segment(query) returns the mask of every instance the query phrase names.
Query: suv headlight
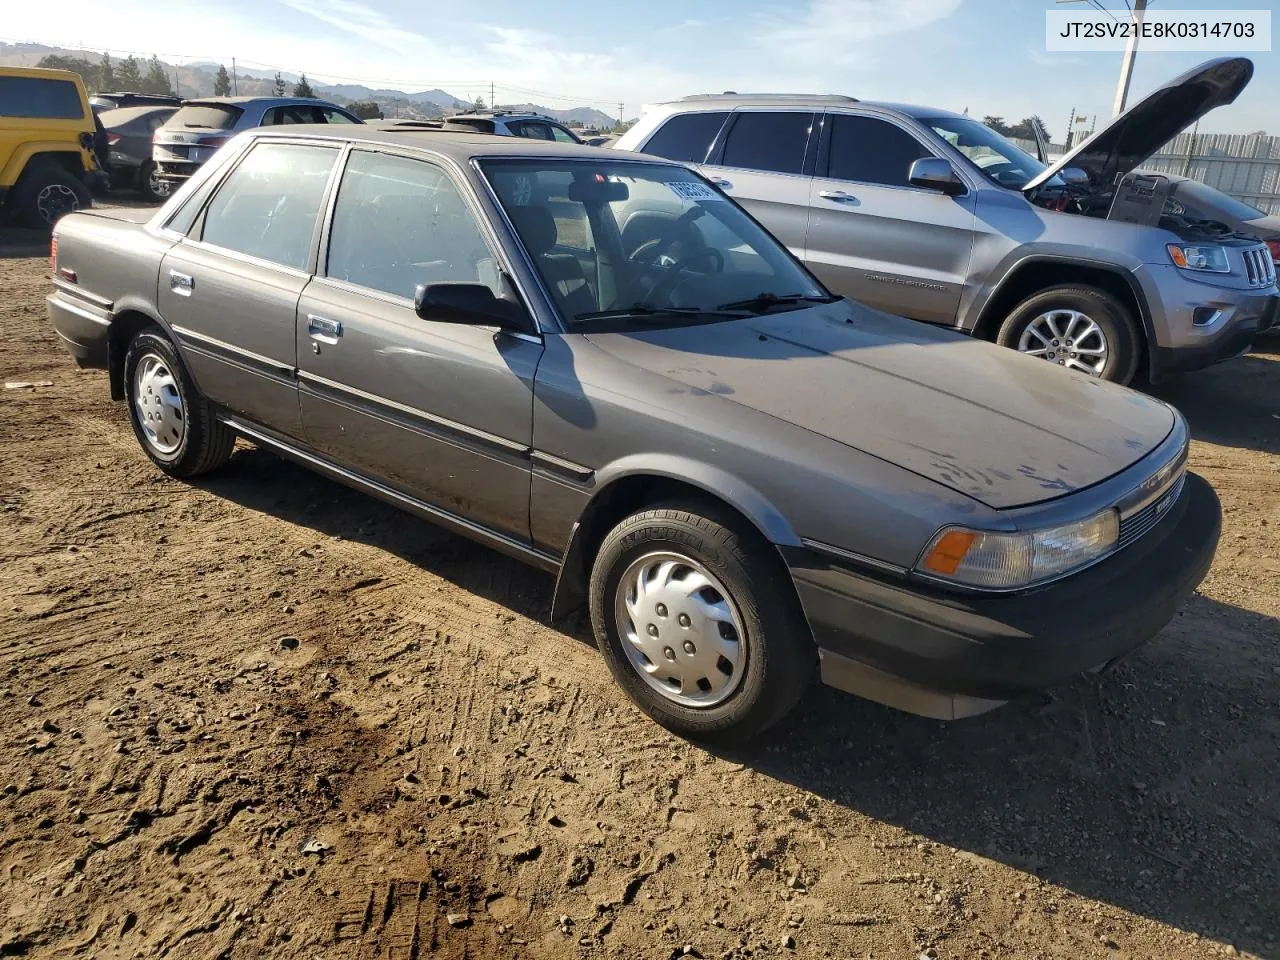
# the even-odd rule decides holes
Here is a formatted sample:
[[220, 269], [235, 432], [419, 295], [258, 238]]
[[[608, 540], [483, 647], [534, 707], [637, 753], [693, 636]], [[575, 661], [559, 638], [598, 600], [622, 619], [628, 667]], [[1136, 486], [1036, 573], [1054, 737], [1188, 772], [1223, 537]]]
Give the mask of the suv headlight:
[[968, 586], [989, 589], [1013, 589], [1025, 587], [1060, 576], [1091, 563], [1115, 548], [1119, 533], [1119, 515], [1113, 508], [1082, 521], [1057, 527], [1017, 533], [990, 532], [950, 526], [936, 534], [917, 565], [917, 570], [928, 575]]
[[1229, 273], [1231, 269], [1225, 247], [1211, 245], [1186, 244], [1167, 244], [1167, 251], [1173, 263], [1179, 268], [1196, 271], [1220, 273]]

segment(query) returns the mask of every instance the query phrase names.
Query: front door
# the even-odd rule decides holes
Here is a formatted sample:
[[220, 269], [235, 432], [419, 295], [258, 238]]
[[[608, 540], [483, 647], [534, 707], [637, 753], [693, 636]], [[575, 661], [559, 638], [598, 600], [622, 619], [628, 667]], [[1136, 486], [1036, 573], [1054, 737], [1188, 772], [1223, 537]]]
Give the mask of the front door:
[[497, 261], [460, 189], [442, 168], [424, 160], [369, 150], [354, 150], [342, 176], [331, 225], [326, 268], [304, 292], [296, 312], [301, 411], [306, 436], [313, 447], [361, 473], [481, 526], [528, 543], [533, 380], [543, 350], [540, 338], [483, 327], [420, 320], [412, 300], [417, 285], [446, 281], [482, 282], [501, 294], [503, 285]]
[[809, 178], [804, 170], [815, 114], [811, 111], [777, 110], [745, 110], [734, 113], [722, 147], [700, 171], [746, 209], [797, 256], [802, 258], [809, 217]]
[[251, 420], [294, 437], [300, 433], [296, 379], [295, 317], [299, 296], [309, 280], [317, 225], [339, 149], [333, 146], [262, 142], [255, 145], [218, 188], [188, 237], [170, 249], [160, 267], [158, 309], [173, 329], [191, 373], [203, 396]]
[[975, 221], [973, 192], [956, 197], [910, 185], [907, 174], [914, 160], [935, 154], [909, 131], [886, 119], [856, 114], [829, 113], [810, 196], [811, 207], [804, 257], [807, 266], [831, 291], [888, 312], [935, 323], [954, 325], [970, 259]]

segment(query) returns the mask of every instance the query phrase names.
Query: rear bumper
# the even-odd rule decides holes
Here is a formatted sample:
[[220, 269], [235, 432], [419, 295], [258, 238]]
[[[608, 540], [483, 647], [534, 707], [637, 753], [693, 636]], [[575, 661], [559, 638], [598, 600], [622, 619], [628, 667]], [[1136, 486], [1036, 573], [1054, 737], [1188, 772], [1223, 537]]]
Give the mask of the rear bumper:
[[998, 596], [949, 593], [919, 583], [875, 578], [806, 552], [787, 555], [800, 599], [822, 654], [824, 683], [915, 713], [945, 718], [977, 713], [1031, 690], [1047, 687], [1126, 655], [1158, 633], [1207, 574], [1220, 534], [1221, 508], [1210, 485], [1190, 474], [1181, 496], [1164, 520], [1140, 540], [1108, 559], [1074, 576], [1026, 593]]
[[201, 167], [202, 163], [187, 161], [165, 159], [155, 161], [157, 176], [162, 179], [173, 180], [185, 180], [194, 174]]
[[46, 298], [49, 317], [65, 349], [80, 367], [105, 369], [108, 365], [108, 353], [110, 318], [107, 312], [90, 304], [73, 300], [62, 293], [53, 293]]

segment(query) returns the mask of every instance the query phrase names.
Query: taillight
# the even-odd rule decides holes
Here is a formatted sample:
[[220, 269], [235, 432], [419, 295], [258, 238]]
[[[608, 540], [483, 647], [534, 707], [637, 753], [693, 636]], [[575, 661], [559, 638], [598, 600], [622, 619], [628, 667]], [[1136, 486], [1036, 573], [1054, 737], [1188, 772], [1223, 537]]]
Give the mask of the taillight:
[[122, 138], [121, 135], [110, 133], [107, 136], [107, 141], [108, 145], [113, 147], [120, 142]]
[[210, 146], [219, 147], [227, 143], [232, 138], [228, 136], [212, 136], [210, 137], [202, 137], [196, 142], [203, 146]]
[[1270, 251], [1273, 261], [1278, 265], [1280, 265], [1280, 239], [1270, 239], [1265, 241], [1266, 244]]

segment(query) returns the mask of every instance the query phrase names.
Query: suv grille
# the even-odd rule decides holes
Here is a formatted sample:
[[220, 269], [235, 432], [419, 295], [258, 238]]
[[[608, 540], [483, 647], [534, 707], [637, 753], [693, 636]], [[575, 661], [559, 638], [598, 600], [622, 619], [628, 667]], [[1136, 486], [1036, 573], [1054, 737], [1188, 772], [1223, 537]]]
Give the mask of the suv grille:
[[1186, 478], [1185, 468], [1180, 471], [1177, 479], [1168, 490], [1154, 501], [1137, 512], [1121, 521], [1117, 549], [1123, 548], [1137, 540], [1150, 531], [1161, 519], [1167, 515], [1182, 493]]
[[1276, 280], [1275, 268], [1270, 251], [1265, 245], [1243, 250], [1243, 256], [1248, 283], [1252, 286], [1265, 287], [1272, 285]]

